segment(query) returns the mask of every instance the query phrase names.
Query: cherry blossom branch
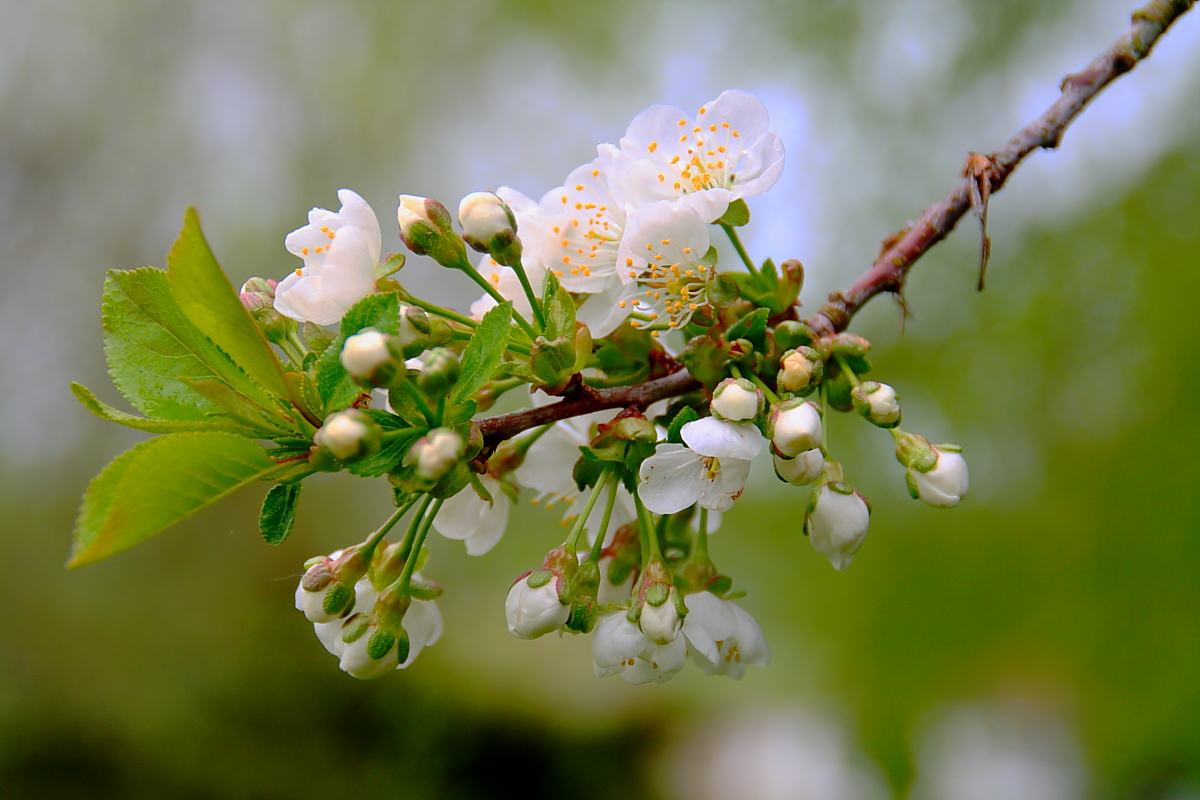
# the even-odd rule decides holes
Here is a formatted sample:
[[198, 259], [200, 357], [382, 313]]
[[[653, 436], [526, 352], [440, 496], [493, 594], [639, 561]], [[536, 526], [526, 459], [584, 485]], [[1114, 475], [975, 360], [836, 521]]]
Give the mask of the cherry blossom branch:
[[[972, 209], [980, 220], [982, 239], [980, 289], [990, 247], [986, 232], [987, 205], [990, 195], [1000, 190], [1017, 165], [1036, 148], [1056, 149], [1068, 125], [1099, 92], [1146, 57], [1157, 40], [1179, 16], [1191, 9], [1196, 0], [1155, 0], [1132, 14], [1131, 28], [1084, 69], [1063, 79], [1061, 97], [1042, 115], [989, 155], [969, 154], [959, 186], [942, 201], [926, 208], [914, 224], [884, 241], [883, 250], [871, 269], [845, 290], [831, 294], [828, 300], [806, 323], [818, 337], [845, 331], [854, 315], [874, 297], [884, 292], [901, 298], [907, 273], [921, 256], [948, 235], [962, 216]], [[480, 421], [485, 446], [478, 461], [483, 464], [500, 442], [534, 427], [605, 409], [633, 407], [644, 408], [654, 402], [701, 389], [702, 385], [683, 368], [667, 376], [643, 384], [596, 390], [581, 385], [567, 398], [555, 404], [511, 412]]]
[[669, 375], [646, 383], [596, 390], [580, 383], [577, 391], [559, 402], [548, 405], [506, 413], [481, 420], [479, 424], [485, 441], [484, 458], [501, 442], [525, 430], [550, 423], [606, 409], [636, 407], [643, 410], [654, 402], [702, 389], [702, 384], [684, 368]]
[[916, 222], [884, 241], [881, 252], [871, 269], [845, 290], [831, 294], [827, 302], [806, 322], [818, 336], [845, 331], [854, 315], [872, 298], [884, 292], [896, 295], [903, 306], [903, 289], [908, 272], [922, 255], [947, 236], [969, 209], [980, 219], [982, 240], [980, 290], [990, 246], [986, 231], [986, 214], [989, 195], [999, 191], [1016, 166], [1036, 148], [1056, 149], [1068, 125], [1103, 88], [1147, 57], [1154, 44], [1175, 20], [1193, 7], [1195, 0], [1155, 0], [1133, 13], [1130, 30], [1082, 70], [1063, 79], [1061, 96], [1040, 116], [990, 155], [969, 154], [960, 184], [943, 200], [926, 208]]

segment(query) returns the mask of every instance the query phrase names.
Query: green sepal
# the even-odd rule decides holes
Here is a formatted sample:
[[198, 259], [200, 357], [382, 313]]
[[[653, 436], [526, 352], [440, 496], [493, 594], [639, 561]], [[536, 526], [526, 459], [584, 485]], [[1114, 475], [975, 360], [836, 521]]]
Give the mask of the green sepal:
[[732, 306], [742, 295], [742, 288], [740, 283], [734, 275], [729, 273], [720, 273], [709, 283], [708, 296], [711, 303], [718, 308], [724, 308]]
[[913, 500], [920, 500], [918, 483], [917, 483], [913, 469], [907, 469], [905, 473], [906, 486], [909, 494]]
[[711, 579], [705, 589], [718, 597], [724, 597], [729, 593], [732, 588], [733, 582], [729, 576], [722, 574], [718, 574]]
[[353, 588], [340, 583], [326, 591], [322, 604], [322, 609], [327, 615], [338, 616], [353, 604], [355, 594]]
[[283, 542], [291, 532], [295, 520], [297, 501], [303, 484], [298, 482], [278, 483], [270, 489], [264, 499], [260, 514], [260, 534], [267, 543], [276, 546]]
[[[183, 312], [202, 333], [226, 354], [257, 384], [275, 396], [284, 397], [290, 394], [282, 366], [263, 334], [252, 318], [213, 255], [201, 231], [199, 217], [194, 207], [188, 207], [180, 234], [167, 256], [167, 277], [171, 293]], [[251, 396], [257, 401], [264, 402], [265, 398]]]
[[525, 580], [529, 588], [539, 588], [549, 583], [555, 576], [553, 572], [549, 570], [537, 570], [530, 573]]
[[409, 593], [415, 600], [430, 601], [436, 600], [444, 594], [444, 589], [440, 585], [434, 582], [413, 578], [410, 580]]
[[825, 361], [825, 375], [823, 383], [826, 388], [828, 402], [831, 407], [839, 411], [848, 412], [853, 410], [852, 385], [837, 360]]
[[716, 224], [738, 227], [745, 226], [750, 220], [750, 211], [748, 205], [745, 200], [741, 198], [737, 198], [731, 202], [722, 216], [715, 221]]
[[710, 391], [725, 377], [728, 360], [727, 352], [710, 337], [706, 335], [691, 338], [680, 358], [690, 373]]
[[668, 443], [684, 444], [681, 433], [683, 426], [700, 418], [699, 414], [694, 408], [687, 406], [682, 409], [675, 417], [670, 426], [667, 439]]
[[232, 420], [186, 421], [155, 420], [129, 414], [118, 410], [100, 401], [85, 387], [74, 382], [69, 385], [72, 392], [85, 408], [98, 417], [132, 428], [153, 433], [174, 433], [216, 431], [232, 433], [254, 437], [259, 433], [256, 429]]
[[645, 596], [645, 600], [647, 604], [653, 607], [658, 607], [663, 605], [668, 599], [670, 595], [671, 584], [665, 583], [655, 582], [646, 587]]
[[403, 253], [394, 253], [388, 255], [381, 263], [376, 266], [375, 271], [376, 281], [381, 280], [390, 276], [397, 272], [405, 265], [406, 257]]
[[775, 328], [773, 334], [777, 349], [781, 353], [804, 346], [811, 346], [813, 342], [812, 332], [804, 323], [792, 320], [787, 320], [779, 323]]
[[370, 659], [378, 661], [386, 657], [396, 643], [397, 638], [389, 632], [378, 626], [369, 639], [367, 645], [367, 653]]
[[341, 638], [344, 643], [350, 644], [356, 641], [364, 635], [370, 627], [370, 620], [366, 614], [360, 613], [353, 616], [343, 624]]

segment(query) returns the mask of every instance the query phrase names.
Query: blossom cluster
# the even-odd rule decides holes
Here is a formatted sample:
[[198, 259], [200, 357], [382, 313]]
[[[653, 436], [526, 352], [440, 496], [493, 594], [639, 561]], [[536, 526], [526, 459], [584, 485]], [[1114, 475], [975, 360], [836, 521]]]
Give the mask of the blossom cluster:
[[[500, 541], [522, 492], [542, 507], [566, 506], [567, 536], [511, 585], [503, 605], [508, 629], [523, 640], [554, 633], [591, 634], [595, 674], [640, 683], [669, 680], [691, 659], [706, 673], [741, 678], [747, 666], [768, 664], [771, 653], [759, 624], [735, 601], [745, 594], [714, 564], [708, 541], [744, 491], [753, 460], [769, 452], [779, 480], [808, 490], [801, 531], [837, 570], [847, 569], [866, 538], [871, 510], [831, 454], [825, 417], [833, 411], [854, 412], [892, 435], [911, 495], [934, 507], [954, 507], [967, 492], [967, 468], [959, 449], [902, 430], [897, 392], [868, 378], [870, 344], [854, 334], [813, 329], [796, 314], [804, 271], [797, 261], [752, 261], [736, 233], [751, 220], [747, 200], [769, 190], [782, 175], [785, 152], [762, 103], [745, 92], [728, 91], [693, 112], [655, 105], [637, 116], [617, 144], [606, 144], [537, 202], [508, 187], [469, 194], [458, 204], [457, 221], [438, 200], [400, 194], [395, 217], [406, 249], [471, 279], [484, 293], [465, 313], [427, 302], [402, 285], [405, 255], [383, 255], [381, 227], [372, 207], [352, 190], [339, 191], [340, 210], [313, 209], [284, 245], [302, 264], [282, 280], [250, 279], [235, 300], [209, 296], [211, 308], [185, 296], [174, 311], [195, 309], [194, 327], [163, 340], [164, 358], [181, 342], [213, 339], [200, 355], [217, 373], [207, 383], [187, 376], [151, 388], [195, 409], [176, 419], [138, 421], [144, 429], [206, 437], [213, 459], [237, 437], [275, 442], [213, 465], [213, 493], [246, 463], [267, 460], [250, 478], [274, 480], [259, 521], [265, 539], [276, 545], [288, 536], [303, 479], [322, 471], [388, 478], [396, 510], [361, 542], [307, 562], [295, 602], [344, 671], [363, 680], [404, 668], [441, 636], [440, 586], [423, 577], [430, 531], [463, 543], [468, 555], [484, 555]], [[186, 228], [171, 269], [217, 269], [211, 257], [183, 264], [185, 253], [208, 253], [198, 228]], [[727, 236], [741, 262], [733, 269], [719, 269], [713, 233]], [[490, 408], [510, 391], [524, 409], [488, 418]], [[120, 340], [133, 326], [114, 331], [112, 353], [147, 343]], [[180, 286], [216, 286], [211, 275], [198, 282], [179, 277]]]

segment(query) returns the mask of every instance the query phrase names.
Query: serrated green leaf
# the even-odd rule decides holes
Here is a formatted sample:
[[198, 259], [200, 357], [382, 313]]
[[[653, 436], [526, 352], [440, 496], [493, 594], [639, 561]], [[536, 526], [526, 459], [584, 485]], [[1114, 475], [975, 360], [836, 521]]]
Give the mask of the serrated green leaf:
[[675, 417], [670, 426], [668, 433], [667, 441], [673, 443], [684, 444], [681, 432], [683, 426], [699, 419], [699, 415], [694, 408], [689, 406], [683, 408]]
[[282, 435], [292, 435], [294, 431], [280, 424], [261, 408], [243, 396], [235, 392], [226, 385], [217, 381], [188, 381], [184, 381], [199, 394], [219, 405], [228, 415], [256, 433], [258, 438], [275, 438]]
[[726, 341], [732, 342], [738, 339], [745, 339], [751, 342], [757, 350], [762, 351], [765, 346], [765, 336], [767, 328], [767, 322], [770, 311], [765, 308], [759, 308], [740, 319], [729, 328], [725, 336]]
[[505, 302], [494, 307], [485, 314], [461, 356], [461, 373], [449, 397], [447, 408], [451, 409], [471, 398], [492, 376], [499, 364], [506, 349], [511, 328], [512, 302]]
[[379, 451], [375, 454], [348, 465], [346, 469], [353, 474], [365, 477], [374, 477], [388, 473], [400, 463], [409, 452], [416, 440], [429, 430], [422, 417], [422, 425], [418, 427], [410, 427], [398, 416], [379, 410], [365, 410], [384, 431], [384, 441]]
[[545, 338], [552, 340], [560, 336], [573, 337], [575, 332], [576, 310], [575, 301], [567, 291], [561, 287], [553, 271], [548, 271], [544, 282], [542, 304], [546, 320]]
[[295, 520], [297, 501], [303, 484], [298, 482], [278, 483], [267, 492], [260, 514], [260, 534], [267, 543], [276, 546], [283, 542], [291, 532]]
[[186, 381], [218, 381], [265, 407], [273, 406], [273, 398], [243, 371], [189, 320], [171, 294], [166, 272], [153, 268], [143, 268], [130, 271], [109, 271], [105, 283], [102, 316], [105, 333], [105, 353], [115, 385], [135, 408], [150, 418], [179, 421], [206, 421], [223, 411], [218, 405], [196, 393]]
[[123, 551], [243, 487], [260, 480], [276, 479], [307, 470], [305, 462], [279, 464], [268, 458], [264, 449], [248, 439], [230, 433], [210, 432], [161, 436], [139, 444], [113, 461], [89, 486], [76, 522], [72, 555], [67, 567], [77, 567], [96, 562]]
[[178, 421], [156, 420], [136, 416], [118, 410], [100, 401], [85, 387], [77, 383], [71, 383], [70, 388], [76, 397], [87, 410], [99, 417], [132, 428], [153, 433], [172, 433], [218, 431], [254, 436], [255, 431], [234, 421], [219, 420], [199, 421]]
[[347, 374], [341, 363], [341, 352], [347, 338], [366, 328], [372, 328], [391, 335], [397, 335], [399, 327], [399, 299], [395, 292], [368, 295], [350, 308], [342, 318], [338, 336], [323, 352], [317, 368], [316, 386], [324, 405], [323, 412], [327, 414], [348, 407], [364, 391]]
[[[290, 393], [281, 364], [259, 328], [254, 322], [213, 255], [201, 231], [199, 216], [192, 206], [186, 211], [180, 235], [167, 256], [167, 276], [171, 292], [184, 313], [198, 329], [220, 348], [253, 379], [268, 391], [279, 397], [287, 397]], [[264, 398], [254, 398], [261, 403]]]
[[446, 411], [443, 419], [442, 424], [446, 426], [452, 426], [459, 425], [468, 421], [475, 415], [478, 409], [476, 401], [472, 400], [467, 400]]

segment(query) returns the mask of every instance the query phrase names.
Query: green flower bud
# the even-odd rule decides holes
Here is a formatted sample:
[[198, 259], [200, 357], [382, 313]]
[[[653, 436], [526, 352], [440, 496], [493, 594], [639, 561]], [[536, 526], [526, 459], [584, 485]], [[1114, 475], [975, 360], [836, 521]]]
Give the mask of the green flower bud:
[[382, 431], [369, 415], [359, 409], [347, 409], [328, 415], [324, 424], [314, 435], [313, 440], [319, 449], [327, 452], [343, 463], [351, 463], [378, 451], [382, 441]]

